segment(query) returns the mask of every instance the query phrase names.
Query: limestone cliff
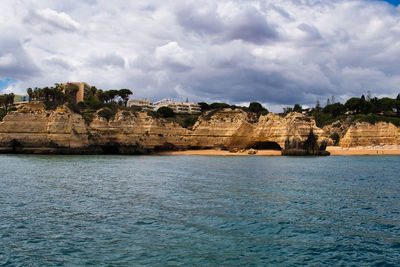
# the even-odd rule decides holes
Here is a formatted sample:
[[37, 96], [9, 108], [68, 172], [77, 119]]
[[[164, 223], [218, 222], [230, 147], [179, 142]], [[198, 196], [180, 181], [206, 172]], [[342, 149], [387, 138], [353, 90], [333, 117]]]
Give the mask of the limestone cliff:
[[[327, 136], [331, 136], [333, 134], [337, 134], [340, 138], [339, 146], [344, 147], [368, 146], [383, 145], [396, 145], [400, 144], [400, 128], [395, 126], [391, 123], [384, 122], [380, 122], [373, 124], [365, 122], [358, 122], [354, 123], [349, 120], [339, 122], [338, 121], [324, 127], [323, 130]], [[329, 145], [333, 143], [331, 139], [328, 143]]]
[[[133, 113], [125, 111], [118, 112], [113, 120], [108, 121], [96, 115], [91, 123], [87, 125], [81, 115], [73, 113], [66, 106], [60, 107], [53, 111], [46, 111], [41, 105], [29, 105], [17, 111], [10, 112], [0, 124], [0, 152], [35, 153], [122, 153], [126, 154], [145, 153], [162, 150], [200, 148], [198, 149], [215, 148], [234, 150], [249, 148], [270, 149], [283, 149], [284, 154], [323, 154], [327, 139], [323, 131], [316, 126], [314, 120], [297, 113], [292, 113], [284, 117], [274, 114], [270, 114], [257, 118], [254, 114], [245, 112], [239, 109], [225, 109], [217, 111], [211, 111], [201, 116], [191, 130], [181, 127], [178, 123], [163, 119], [150, 117], [144, 112]], [[310, 131], [315, 137], [314, 143], [310, 144]]]
[[378, 145], [396, 145], [400, 144], [400, 129], [391, 123], [381, 122], [374, 124], [370, 124], [365, 122], [361, 122], [350, 126], [340, 141], [340, 146], [345, 147], [363, 146]]

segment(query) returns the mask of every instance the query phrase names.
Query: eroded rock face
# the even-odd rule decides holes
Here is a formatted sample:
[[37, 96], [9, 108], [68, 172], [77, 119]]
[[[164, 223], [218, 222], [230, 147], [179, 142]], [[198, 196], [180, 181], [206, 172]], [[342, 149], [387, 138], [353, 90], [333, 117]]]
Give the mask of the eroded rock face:
[[[72, 113], [67, 107], [60, 107], [53, 111], [46, 111], [42, 106], [28, 105], [22, 109], [9, 113], [0, 124], [0, 150], [4, 152], [37, 153], [122, 153], [126, 154], [145, 153], [162, 150], [177, 150], [195, 148], [201, 149], [212, 148], [220, 148], [232, 150], [251, 148], [264, 149], [287, 149], [296, 147], [297, 151], [303, 150], [308, 154], [321, 154], [319, 150], [324, 150], [327, 139], [323, 131], [316, 127], [314, 120], [297, 113], [292, 113], [284, 117], [274, 114], [268, 114], [257, 119], [253, 114], [238, 110], [225, 109], [218, 111], [212, 111], [201, 116], [192, 129], [182, 128], [179, 124], [163, 119], [156, 119], [143, 112], [133, 114], [125, 111], [118, 112], [113, 120], [108, 121], [98, 116], [88, 125], [79, 114]], [[306, 142], [312, 130], [316, 138], [316, 143], [311, 150], [300, 143]]]
[[390, 123], [382, 122], [377, 123], [373, 125], [365, 122], [357, 123], [349, 127], [344, 135], [341, 139], [339, 145], [343, 147], [365, 146], [376, 145], [396, 145], [400, 144], [400, 129], [394, 125]]

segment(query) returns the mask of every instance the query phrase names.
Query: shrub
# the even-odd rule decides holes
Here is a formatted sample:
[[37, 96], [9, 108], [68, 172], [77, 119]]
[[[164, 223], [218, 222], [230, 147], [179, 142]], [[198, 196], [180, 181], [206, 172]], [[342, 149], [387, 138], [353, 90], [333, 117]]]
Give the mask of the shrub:
[[131, 110], [135, 112], [142, 111], [142, 108], [140, 106], [136, 106], [134, 105], [130, 107], [130, 111]]
[[158, 113], [154, 111], [150, 110], [148, 110], [147, 113], [147, 115], [152, 117], [155, 118], [159, 118], [160, 117]]
[[339, 145], [340, 137], [338, 133], [333, 133], [330, 137], [334, 142], [334, 144], [335, 146]]
[[104, 118], [108, 121], [115, 116], [116, 112], [111, 109], [106, 107], [107, 108], [104, 108], [97, 113], [99, 116]]
[[94, 112], [96, 111], [92, 110], [88, 109], [90, 110], [85, 111], [82, 115], [83, 119], [84, 119], [86, 124], [89, 125], [90, 125], [91, 121], [92, 122], [94, 118]]
[[158, 113], [161, 117], [165, 118], [172, 117], [174, 116], [174, 112], [171, 108], [164, 106], [165, 107], [160, 107], [157, 111], [157, 115]]
[[250, 112], [254, 112], [257, 113], [262, 111], [263, 109], [263, 108], [261, 104], [257, 102], [251, 102], [249, 105], [249, 110]]
[[187, 118], [183, 121], [183, 125], [181, 125], [185, 128], [189, 128], [193, 127], [193, 126], [196, 122], [198, 118], [198, 116], [196, 116]]
[[81, 114], [79, 106], [77, 104], [73, 103], [68, 103], [68, 106], [71, 110], [72, 111], [75, 113]]
[[336, 103], [328, 105], [327, 106], [323, 108], [323, 112], [326, 113], [332, 114], [333, 117], [336, 117], [345, 114], [346, 110], [346, 108], [343, 104], [339, 103]]
[[384, 122], [391, 123], [397, 126], [400, 126], [400, 118], [398, 117], [392, 117], [382, 116], [374, 114], [365, 115], [363, 114], [359, 114], [357, 115], [352, 117], [351, 121], [363, 122], [367, 122], [371, 124], [374, 124], [378, 122]]
[[133, 114], [129, 111], [126, 110], [122, 111], [122, 115], [125, 117], [128, 117], [132, 115]]
[[217, 109], [228, 108], [231, 106], [228, 104], [224, 103], [220, 103], [214, 102], [216, 103], [213, 103], [209, 106], [211, 110], [212, 109]]
[[206, 111], [210, 109], [210, 107], [207, 103], [203, 102], [199, 102], [198, 104], [200, 105], [201, 111], [202, 112]]
[[268, 115], [269, 113], [270, 112], [266, 109], [263, 110], [257, 114], [261, 116], [262, 115]]
[[0, 112], [0, 120], [1, 122], [6, 115], [7, 113], [7, 110], [3, 109], [1, 109]]

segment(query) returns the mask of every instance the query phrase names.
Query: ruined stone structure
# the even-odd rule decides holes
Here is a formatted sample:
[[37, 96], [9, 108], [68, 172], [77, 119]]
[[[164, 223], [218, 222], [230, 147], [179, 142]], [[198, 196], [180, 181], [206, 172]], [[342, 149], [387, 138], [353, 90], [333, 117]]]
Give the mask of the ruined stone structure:
[[76, 103], [83, 102], [84, 98], [85, 87], [86, 88], [90, 88], [90, 86], [85, 82], [68, 82], [64, 84], [63, 85], [65, 90], [67, 85], [71, 84], [77, 86], [78, 88], [78, 92], [77, 90], [76, 95], [75, 99]]

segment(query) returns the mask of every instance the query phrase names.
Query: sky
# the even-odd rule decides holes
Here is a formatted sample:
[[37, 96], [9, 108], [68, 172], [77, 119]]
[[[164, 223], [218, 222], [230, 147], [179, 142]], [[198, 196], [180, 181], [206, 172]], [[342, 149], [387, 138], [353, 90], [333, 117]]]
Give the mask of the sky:
[[132, 89], [134, 98], [149, 98], [154, 101], [168, 97], [182, 102], [188, 97], [190, 101], [223, 102], [243, 105], [253, 101], [261, 102], [272, 111], [281, 111], [282, 107], [299, 103], [306, 106], [314, 106], [318, 99], [322, 104], [332, 96], [343, 103], [347, 98], [371, 92], [373, 96], [396, 96], [400, 91], [400, 1], [356, 0], [207, 0], [187, 1], [165, 0], [132, 1], [120, 0], [111, 1], [103, 0], [60, 1], [46, 0], [1, 0], [0, 8], [0, 93], [25, 93], [27, 88], [42, 87], [69, 81], [84, 81], [104, 90], [127, 88]]

